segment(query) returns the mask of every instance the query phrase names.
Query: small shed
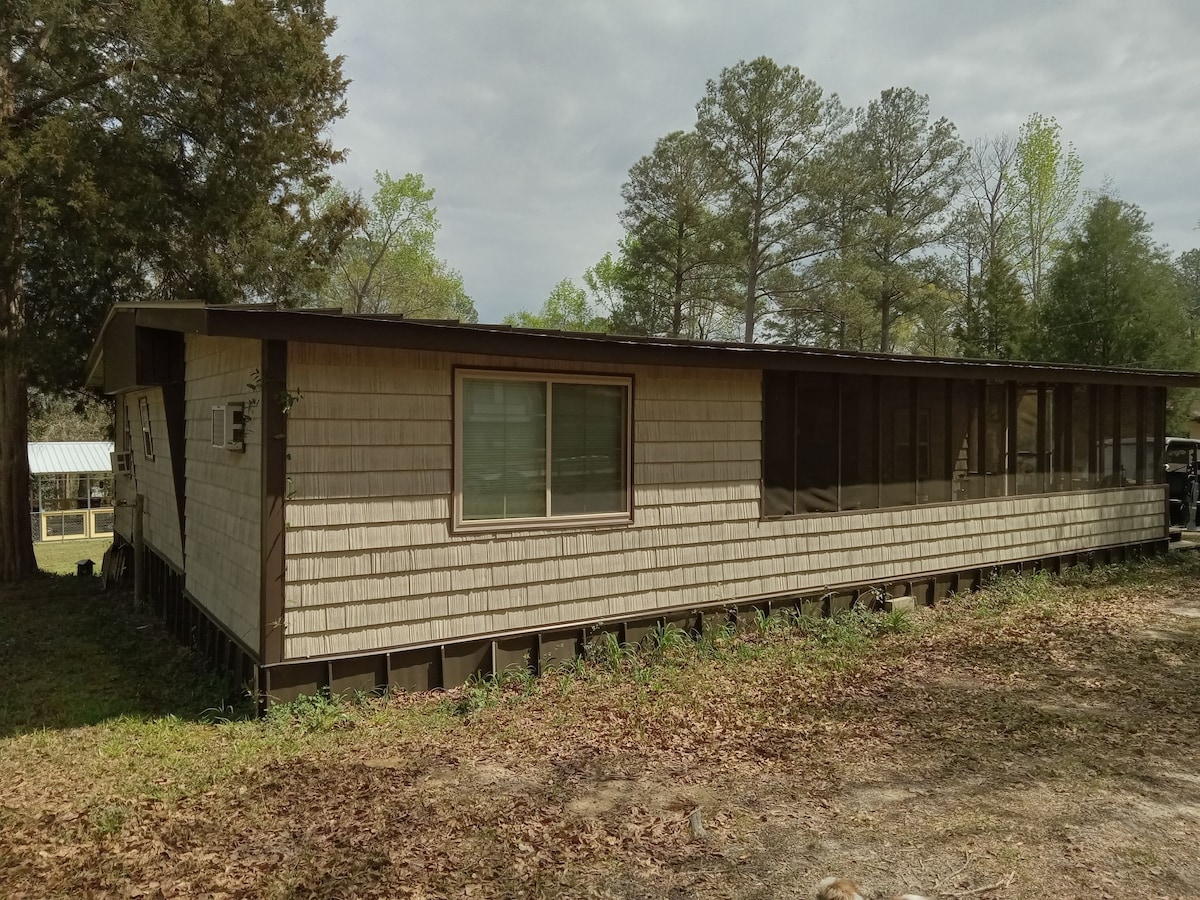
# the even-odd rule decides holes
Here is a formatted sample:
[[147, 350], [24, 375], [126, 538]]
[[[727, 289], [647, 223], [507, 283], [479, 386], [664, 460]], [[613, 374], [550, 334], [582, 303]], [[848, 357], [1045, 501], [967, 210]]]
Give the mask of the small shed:
[[29, 442], [28, 449], [30, 472], [30, 500], [31, 522], [35, 542], [105, 537], [113, 533], [114, 515], [112, 441], [76, 441], [72, 442]]

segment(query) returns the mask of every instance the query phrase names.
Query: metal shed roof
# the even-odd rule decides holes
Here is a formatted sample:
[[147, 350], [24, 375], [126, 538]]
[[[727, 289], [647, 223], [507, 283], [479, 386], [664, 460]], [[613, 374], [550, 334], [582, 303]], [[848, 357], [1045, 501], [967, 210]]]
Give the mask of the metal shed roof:
[[89, 473], [112, 472], [111, 456], [114, 446], [113, 442], [99, 441], [89, 442], [30, 442], [27, 446], [31, 474]]

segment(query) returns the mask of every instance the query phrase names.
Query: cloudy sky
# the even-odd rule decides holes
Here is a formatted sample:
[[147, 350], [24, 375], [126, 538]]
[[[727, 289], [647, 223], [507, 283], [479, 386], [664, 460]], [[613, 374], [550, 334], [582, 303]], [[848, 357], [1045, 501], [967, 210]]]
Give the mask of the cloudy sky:
[[518, 308], [538, 309], [558, 280], [578, 277], [619, 240], [620, 189], [631, 165], [671, 130], [690, 128], [707, 81], [738, 61], [764, 55], [796, 67], [849, 106], [863, 106], [887, 87], [909, 86], [930, 96], [934, 115], [951, 118], [966, 141], [1016, 130], [1033, 111], [1057, 118], [1085, 165], [1085, 188], [1105, 186], [1144, 209], [1158, 239], [1177, 253], [1200, 245], [1200, 3], [1195, 0], [1061, 0], [821, 0], [435, 0], [328, 0], [327, 8], [340, 22], [330, 50], [345, 57], [350, 113], [334, 128], [334, 140], [351, 152], [337, 176], [349, 187], [370, 190], [373, 171], [420, 172], [434, 189], [440, 221], [437, 252], [461, 273], [483, 321], [495, 321]]

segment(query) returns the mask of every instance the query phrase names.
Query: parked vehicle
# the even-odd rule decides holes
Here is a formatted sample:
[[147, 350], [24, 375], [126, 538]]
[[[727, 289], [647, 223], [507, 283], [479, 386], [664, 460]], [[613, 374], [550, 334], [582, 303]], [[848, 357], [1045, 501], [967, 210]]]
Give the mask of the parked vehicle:
[[1197, 481], [1200, 457], [1200, 440], [1172, 437], [1168, 437], [1166, 441], [1165, 458], [1165, 468], [1169, 502], [1169, 522], [1172, 527], [1183, 528], [1196, 526]]

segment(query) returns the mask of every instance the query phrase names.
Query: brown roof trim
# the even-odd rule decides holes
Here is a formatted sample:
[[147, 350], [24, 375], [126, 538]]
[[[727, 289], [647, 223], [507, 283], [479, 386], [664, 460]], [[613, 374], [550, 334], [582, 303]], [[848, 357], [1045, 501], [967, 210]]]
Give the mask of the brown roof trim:
[[[1009, 361], [909, 356], [763, 344], [747, 344], [521, 329], [497, 325], [477, 325], [410, 320], [391, 316], [357, 316], [322, 310], [282, 310], [267, 306], [130, 305], [112, 310], [136, 312], [138, 326], [230, 337], [522, 357], [532, 359], [696, 367], [841, 372], [900, 376], [907, 375], [967, 379], [1200, 386], [1200, 373]], [[93, 360], [89, 360], [89, 384], [93, 383]]]

